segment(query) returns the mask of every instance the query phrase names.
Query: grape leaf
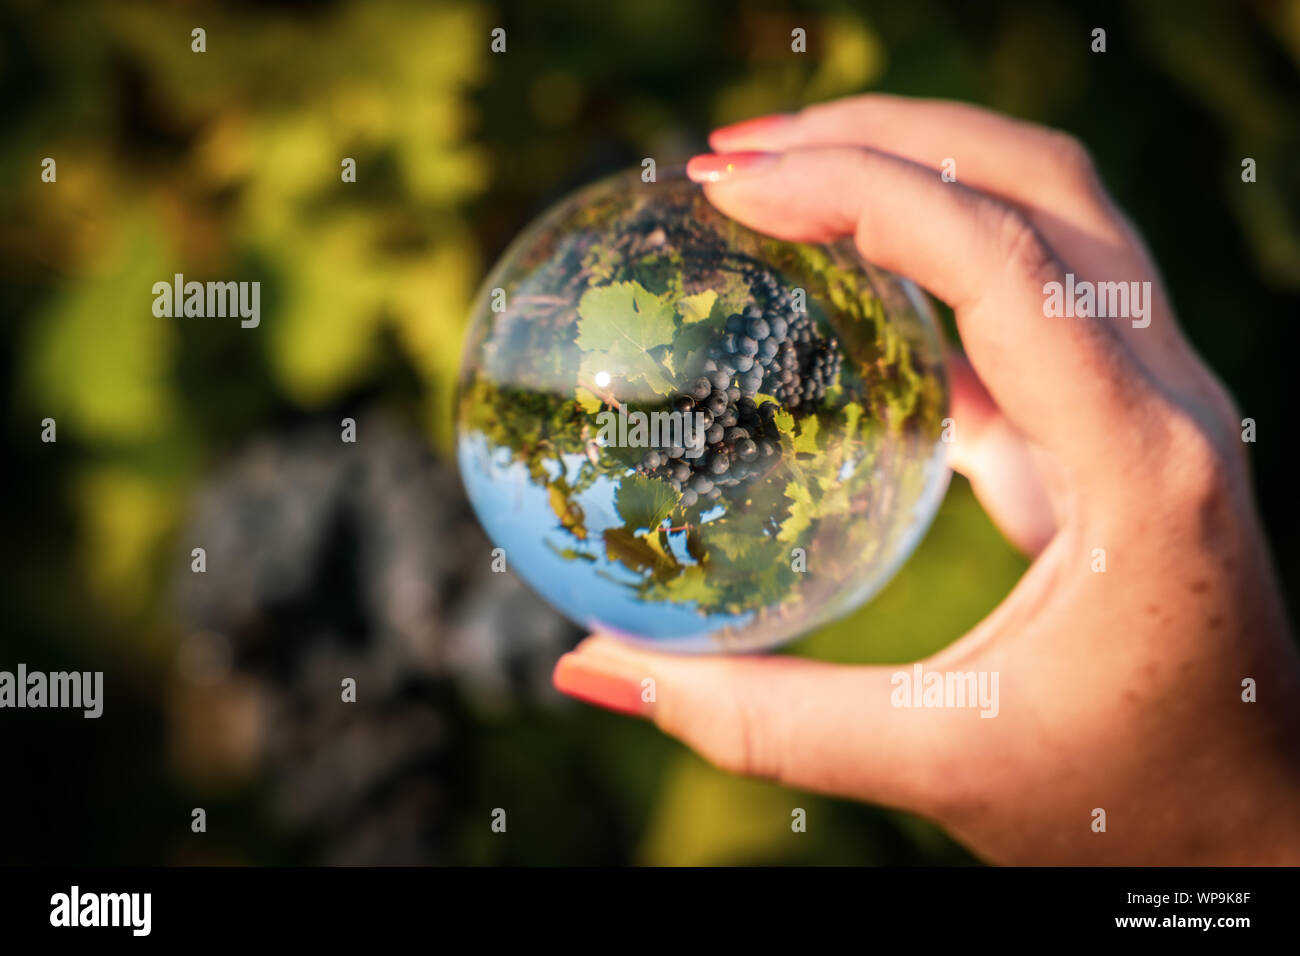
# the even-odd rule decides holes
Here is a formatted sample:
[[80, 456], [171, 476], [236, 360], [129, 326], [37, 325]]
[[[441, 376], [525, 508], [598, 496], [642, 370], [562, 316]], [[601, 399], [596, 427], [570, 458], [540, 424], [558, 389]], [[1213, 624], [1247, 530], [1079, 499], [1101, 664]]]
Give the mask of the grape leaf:
[[575, 394], [576, 400], [581, 408], [589, 415], [594, 415], [602, 408], [603, 402], [597, 396], [587, 389], [582, 387], [577, 387]]
[[[712, 323], [699, 322], [692, 324], [683, 324], [674, 337], [672, 351], [677, 354], [685, 356], [702, 355], [704, 349], [718, 337], [718, 332]], [[684, 368], [683, 372], [695, 372], [693, 368], [688, 369]]]
[[636, 535], [624, 527], [607, 528], [603, 534], [609, 560], [617, 561], [634, 570], [664, 571], [672, 569], [676, 565], [667, 563], [663, 552], [651, 546], [645, 537]]
[[714, 288], [718, 295], [719, 299], [717, 306], [723, 315], [733, 312], [739, 312], [747, 305], [753, 303], [753, 293], [748, 283], [740, 272], [725, 269], [714, 284]]
[[790, 513], [788, 518], [782, 523], [780, 532], [777, 536], [778, 540], [789, 543], [798, 541], [800, 537], [810, 526], [813, 519], [818, 516], [818, 510], [807, 487], [799, 482], [791, 481], [786, 485], [785, 496], [791, 499]]
[[737, 530], [709, 528], [705, 536], [705, 542], [710, 554], [720, 552], [730, 563], [737, 564], [753, 551], [757, 543], [762, 540], [759, 533], [752, 532], [746, 533]]
[[857, 433], [859, 423], [863, 413], [863, 408], [858, 402], [850, 402], [843, 409], [845, 416], [845, 433], [846, 439], [850, 442], [861, 437]]
[[650, 590], [650, 599], [665, 599], [674, 603], [684, 603], [696, 602], [703, 608], [715, 606], [720, 594], [719, 588], [712, 584], [704, 568], [697, 566], [685, 568], [683, 573], [658, 584]]
[[693, 526], [688, 529], [687, 533], [686, 546], [688, 554], [697, 562], [701, 564], [707, 563], [708, 553], [704, 546], [698, 526]]
[[712, 311], [717, 298], [717, 293], [711, 289], [680, 299], [677, 304], [677, 309], [682, 318], [684, 324], [694, 324], [708, 318]]
[[756, 607], [773, 604], [779, 601], [790, 607], [803, 600], [799, 590], [792, 590], [797, 573], [792, 568], [788, 557], [783, 556], [781, 560], [775, 560], [747, 579], [744, 607]]
[[847, 514], [852, 510], [852, 500], [849, 494], [848, 488], [838, 481], [832, 482], [822, 479], [824, 494], [818, 506], [817, 513], [818, 517], [826, 517]]
[[678, 564], [676, 557], [667, 546], [664, 534], [656, 528], [638, 536], [659, 556], [662, 566], [674, 566]]
[[752, 574], [776, 563], [781, 564], [784, 560], [784, 550], [779, 541], [768, 537], [759, 538], [756, 544], [737, 555], [731, 555], [730, 568], [741, 575], [736, 581], [743, 586], [747, 584]]
[[584, 540], [587, 535], [584, 512], [580, 505], [569, 499], [570, 491], [565, 483], [561, 480], [550, 484], [548, 488], [549, 502], [560, 523], [564, 527], [580, 540]]
[[584, 369], [622, 375], [629, 383], [641, 380], [656, 394], [667, 395], [673, 390], [673, 384], [652, 351], [671, 344], [675, 330], [674, 311], [669, 304], [636, 282], [622, 282], [589, 289], [580, 300], [577, 345], [588, 354], [582, 364]]
[[627, 529], [647, 528], [656, 529], [676, 506], [682, 495], [664, 481], [638, 476], [632, 476], [622, 480], [616, 493], [615, 506]]
[[779, 408], [775, 415], [773, 420], [778, 430], [782, 436], [793, 438], [795, 434], [795, 419], [791, 413], [781, 408]]
[[808, 416], [801, 421], [798, 435], [792, 441], [793, 447], [797, 453], [817, 454], [819, 452], [817, 441], [819, 426], [819, 419], [814, 416]]

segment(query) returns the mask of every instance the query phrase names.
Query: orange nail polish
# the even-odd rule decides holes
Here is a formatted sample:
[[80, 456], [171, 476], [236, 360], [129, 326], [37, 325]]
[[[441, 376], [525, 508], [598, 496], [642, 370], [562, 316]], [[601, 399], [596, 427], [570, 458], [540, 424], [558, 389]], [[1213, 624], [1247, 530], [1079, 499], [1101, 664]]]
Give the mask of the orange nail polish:
[[716, 183], [762, 172], [774, 164], [780, 154], [758, 151], [747, 151], [730, 153], [697, 155], [688, 161], [686, 168], [687, 175], [692, 181], [700, 183]]
[[600, 707], [634, 716], [647, 716], [651, 706], [642, 700], [642, 681], [646, 675], [631, 674], [591, 655], [569, 653], [560, 657], [553, 674], [553, 684], [560, 692]]

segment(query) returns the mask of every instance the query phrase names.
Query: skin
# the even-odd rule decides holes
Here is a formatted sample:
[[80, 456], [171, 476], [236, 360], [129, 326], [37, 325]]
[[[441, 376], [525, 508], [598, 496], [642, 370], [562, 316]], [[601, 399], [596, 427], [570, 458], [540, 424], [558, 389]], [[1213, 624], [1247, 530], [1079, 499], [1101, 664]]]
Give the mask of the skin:
[[[757, 230], [788, 240], [824, 241], [851, 234], [866, 259], [913, 278], [955, 309], [966, 356], [954, 358], [952, 466], [969, 480], [990, 517], [1034, 562], [1006, 599], [972, 631], [922, 664], [926, 670], [998, 672], [1001, 707], [995, 719], [981, 719], [978, 708], [898, 708], [891, 705], [893, 667], [852, 667], [786, 657], [682, 657], [645, 652], [597, 635], [560, 660], [554, 678], [559, 689], [591, 702], [648, 718], [722, 768], [802, 788], [905, 809], [935, 820], [982, 858], [1004, 864], [1300, 864], [1300, 664], [1252, 498], [1239, 410], [1182, 335], [1154, 263], [1138, 234], [1109, 198], [1083, 147], [1067, 136], [964, 105], [872, 95], [719, 129], [709, 142], [719, 157], [697, 157], [687, 169], [719, 209]], [[1151, 325], [1135, 329], [1126, 318], [1045, 318], [1043, 285], [1068, 273], [1093, 281], [1150, 281]], [[943, 156], [956, 159], [959, 182], [944, 182], [938, 172]], [[656, 680], [656, 701], [641, 702], [642, 680]], [[1258, 701], [1243, 702], [1243, 679], [1256, 680]], [[1093, 572], [1093, 549], [1105, 548], [1106, 573]], [[1106, 831], [1093, 831], [1095, 808], [1105, 809]]]

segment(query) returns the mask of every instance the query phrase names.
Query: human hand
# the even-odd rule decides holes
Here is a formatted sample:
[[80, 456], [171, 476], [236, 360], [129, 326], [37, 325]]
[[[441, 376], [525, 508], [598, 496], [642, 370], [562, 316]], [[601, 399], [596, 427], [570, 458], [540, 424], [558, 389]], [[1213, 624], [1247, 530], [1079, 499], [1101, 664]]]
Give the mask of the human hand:
[[[655, 654], [595, 636], [558, 662], [557, 688], [593, 703], [648, 717], [723, 768], [813, 790], [899, 807], [932, 818], [993, 863], [1300, 863], [1300, 667], [1253, 504], [1237, 410], [1182, 336], [1150, 255], [1104, 189], [1082, 148], [1068, 137], [964, 105], [872, 95], [743, 123], [713, 133], [714, 155], [694, 158], [687, 168], [719, 209], [759, 231], [789, 240], [824, 241], [852, 234], [865, 259], [914, 279], [954, 308], [968, 360], [953, 356], [953, 463], [1008, 538], [1036, 559], [1004, 602], [969, 634], [922, 663], [926, 672], [997, 672], [1001, 699], [995, 720], [972, 708], [897, 708], [891, 704], [897, 667], [850, 667], [788, 657], [690, 657]], [[1150, 282], [1144, 328], [1128, 319], [1044, 317], [1045, 285], [1067, 275], [1094, 282]], [[960, 181], [944, 182], [937, 167], [943, 157], [956, 158]], [[1258, 681], [1258, 702], [1242, 701], [1245, 678]], [[641, 702], [642, 680], [655, 679], [656, 701]], [[1106, 811], [1106, 832], [1092, 829], [1096, 807]], [[1093, 571], [1096, 548], [1105, 549], [1105, 573]]]

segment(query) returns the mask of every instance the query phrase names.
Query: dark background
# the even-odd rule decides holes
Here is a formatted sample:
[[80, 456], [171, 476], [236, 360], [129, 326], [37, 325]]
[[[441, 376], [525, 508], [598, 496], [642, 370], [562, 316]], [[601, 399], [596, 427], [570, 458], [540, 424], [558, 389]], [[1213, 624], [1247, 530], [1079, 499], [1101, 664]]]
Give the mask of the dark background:
[[[1252, 455], [1260, 505], [1288, 596], [1300, 577], [1291, 429], [1300, 281], [1300, 3], [850, 3], [544, 2], [500, 7], [477, 2], [5, 3], [0, 6], [0, 285], [4, 450], [0, 668], [104, 670], [108, 699], [98, 722], [68, 711], [0, 711], [0, 863], [932, 863], [970, 860], [934, 827], [907, 816], [725, 776], [647, 726], [559, 699], [547, 681], [556, 656], [581, 636], [511, 579], [486, 573], [487, 548], [449, 466], [450, 402], [469, 299], [496, 255], [533, 217], [573, 187], [651, 155], [664, 165], [701, 149], [713, 125], [866, 90], [963, 99], [1071, 131], [1088, 145], [1108, 186], [1148, 239], [1190, 338], [1259, 426]], [[925, 543], [891, 586], [857, 615], [796, 643], [790, 652], [847, 661], [905, 662], [952, 641], [1000, 601], [1024, 567], [957, 479]], [[153, 318], [151, 285], [173, 275], [262, 281], [262, 324]], [[358, 704], [338, 704], [338, 674], [358, 678]], [[342, 416], [358, 419], [357, 445], [337, 441]], [[190, 548], [207, 548], [208, 573], [190, 574]], [[507, 53], [489, 53], [489, 30], [507, 29]], [[791, 808], [808, 810], [808, 833], [790, 833]], [[342, 157], [357, 159], [358, 183], [339, 182]], [[790, 53], [792, 28], [808, 30], [808, 53]], [[190, 29], [207, 29], [207, 53], [190, 52]], [[57, 419], [58, 443], [40, 442], [42, 418]], [[1090, 53], [1091, 29], [1107, 29], [1107, 53]], [[207, 810], [208, 832], [191, 833], [191, 808]], [[57, 159], [58, 183], [39, 180], [45, 156]], [[508, 810], [507, 835], [488, 828], [496, 807]], [[1258, 161], [1258, 183], [1240, 181], [1245, 156]]]

